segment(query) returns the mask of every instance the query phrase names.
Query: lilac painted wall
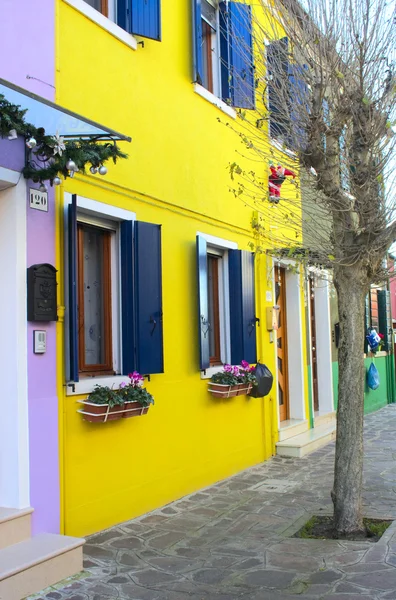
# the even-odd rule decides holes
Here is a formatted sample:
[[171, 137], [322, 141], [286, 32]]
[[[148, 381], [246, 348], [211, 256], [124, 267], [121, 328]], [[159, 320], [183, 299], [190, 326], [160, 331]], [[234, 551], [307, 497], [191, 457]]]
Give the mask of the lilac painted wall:
[[[0, 0], [0, 54], [3, 58], [0, 63], [0, 77], [48, 99], [53, 99], [54, 95], [55, 57], [55, 0]], [[27, 76], [35, 78], [27, 79]]]
[[[59, 532], [60, 521], [59, 460], [58, 433], [58, 402], [56, 386], [56, 323], [27, 323], [28, 349], [29, 460], [30, 464], [30, 503], [34, 510], [32, 522], [32, 532]], [[0, 62], [0, 77], [50, 100], [55, 100], [55, 0], [0, 0], [0, 55], [8, 58]], [[49, 189], [49, 212], [43, 212], [28, 208], [30, 200], [26, 199], [27, 213], [27, 266], [40, 262], [55, 263], [55, 210], [53, 190]], [[47, 352], [43, 355], [34, 355], [33, 350], [33, 329], [45, 329], [47, 333]], [[4, 160], [19, 165], [17, 151], [21, 143], [17, 139], [11, 153], [4, 157], [4, 145], [0, 142], [0, 166]], [[38, 186], [28, 181], [28, 188]]]
[[[34, 509], [32, 525], [34, 533], [43, 532], [59, 533], [60, 517], [58, 426], [58, 400], [56, 390], [56, 323], [34, 323], [28, 322], [28, 386], [29, 420], [30, 478], [30, 493], [31, 505]], [[55, 228], [54, 209], [54, 191], [50, 187], [48, 192], [49, 208], [48, 213], [28, 208], [27, 233], [27, 265], [46, 262], [54, 264], [55, 260], [54, 251]], [[42, 355], [34, 355], [33, 350], [33, 329], [43, 329], [47, 331], [47, 352]], [[29, 188], [38, 186], [29, 181]]]
[[24, 165], [25, 161], [25, 147], [24, 140], [20, 138], [13, 140], [4, 139], [0, 137], [0, 166], [9, 169], [16, 171], [21, 171]]

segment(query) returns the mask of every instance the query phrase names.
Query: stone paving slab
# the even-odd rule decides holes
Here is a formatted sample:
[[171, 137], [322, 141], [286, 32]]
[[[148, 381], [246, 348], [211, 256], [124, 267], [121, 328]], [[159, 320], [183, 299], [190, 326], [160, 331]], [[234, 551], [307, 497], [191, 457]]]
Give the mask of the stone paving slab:
[[[331, 514], [332, 506], [330, 495], [334, 463], [334, 442], [301, 459], [276, 457], [142, 517], [94, 535], [87, 540], [83, 573], [30, 598], [37, 600], [289, 600], [295, 598], [301, 600], [396, 600], [396, 520], [378, 543], [328, 540], [306, 540], [289, 537], [314, 514]], [[364, 514], [371, 517], [396, 518], [396, 406], [391, 405], [365, 418]]]

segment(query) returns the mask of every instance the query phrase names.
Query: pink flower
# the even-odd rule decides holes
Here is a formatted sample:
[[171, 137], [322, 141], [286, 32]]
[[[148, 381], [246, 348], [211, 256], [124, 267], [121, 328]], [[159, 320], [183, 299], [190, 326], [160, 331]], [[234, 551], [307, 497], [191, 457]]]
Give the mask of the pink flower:
[[122, 389], [126, 387], [126, 383], [125, 382], [121, 382], [119, 388]]
[[239, 374], [239, 368], [238, 366], [234, 366], [233, 368], [232, 366], [232, 371], [233, 375], [238, 376]]
[[228, 373], [232, 373], [233, 369], [232, 365], [226, 364], [224, 366], [224, 371]]
[[241, 361], [241, 365], [244, 369], [248, 369], [250, 366], [248, 362], [244, 360]]
[[144, 380], [144, 377], [141, 375], [136, 371], [132, 372], [134, 373], [129, 373], [128, 376], [132, 381], [134, 383], [136, 383]]

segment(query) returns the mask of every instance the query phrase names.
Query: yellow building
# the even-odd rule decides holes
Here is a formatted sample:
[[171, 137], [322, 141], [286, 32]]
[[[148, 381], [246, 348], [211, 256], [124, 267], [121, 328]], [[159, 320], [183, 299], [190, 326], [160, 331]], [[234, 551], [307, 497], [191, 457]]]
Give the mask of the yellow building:
[[[60, 319], [57, 326], [58, 386], [60, 409], [62, 530], [69, 535], [85, 535], [142, 514], [264, 460], [274, 454], [281, 420], [294, 418], [307, 423], [309, 418], [303, 282], [299, 273], [263, 254], [251, 254], [253, 211], [231, 192], [229, 165], [235, 161], [249, 169], [249, 161], [239, 156], [241, 141], [232, 129], [238, 126], [238, 107], [252, 108], [247, 81], [254, 76], [247, 63], [222, 33], [226, 22], [238, 24], [248, 46], [250, 7], [229, 3], [226, 21], [216, 1], [196, 0], [194, 12], [186, 0], [159, 1], [56, 0], [56, 102], [131, 137], [132, 143], [121, 142], [121, 148], [130, 155], [105, 174], [76, 175], [57, 189], [57, 267], [59, 271]], [[84, 420], [78, 403], [98, 384], [117, 387], [133, 369], [149, 376], [145, 384], [156, 400], [146, 416], [94, 424]], [[243, 359], [265, 363], [275, 376], [273, 388], [266, 398], [237, 397], [217, 400], [208, 391], [208, 378], [225, 363], [238, 363]], [[270, 326], [268, 309], [280, 302], [288, 321], [281, 349]], [[237, 77], [245, 67], [248, 75]]]

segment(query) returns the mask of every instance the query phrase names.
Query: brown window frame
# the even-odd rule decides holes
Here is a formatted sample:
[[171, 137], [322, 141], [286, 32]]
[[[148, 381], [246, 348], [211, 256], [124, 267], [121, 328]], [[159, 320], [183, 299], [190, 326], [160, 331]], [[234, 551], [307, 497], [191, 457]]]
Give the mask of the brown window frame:
[[[77, 227], [77, 248], [78, 262], [77, 276], [78, 318], [78, 339], [79, 361], [79, 373], [88, 376], [94, 376], [99, 374], [106, 375], [114, 375], [112, 349], [112, 305], [111, 282], [111, 232], [94, 225], [78, 222]], [[97, 229], [104, 233], [103, 261], [104, 323], [104, 334], [105, 338], [104, 349], [105, 360], [103, 364], [94, 365], [85, 363], [85, 342], [84, 319], [84, 263], [83, 240], [83, 233], [86, 228], [93, 229]]]
[[371, 327], [376, 329], [378, 332], [379, 328], [379, 322], [378, 299], [378, 288], [370, 288], [370, 319]]
[[212, 38], [213, 30], [209, 24], [203, 19], [201, 19], [202, 29], [202, 39], [205, 40], [205, 44], [206, 52], [204, 58], [206, 62], [207, 70], [207, 85], [203, 85], [209, 92], [213, 93], [214, 87], [213, 82], [213, 65], [212, 42]]
[[97, 11], [99, 12], [105, 16], [108, 17], [108, 0], [101, 0], [100, 5], [100, 9]]
[[[214, 333], [214, 341], [215, 351], [214, 355], [209, 357], [210, 366], [218, 366], [223, 364], [221, 358], [220, 326], [220, 312], [219, 289], [219, 262], [222, 258], [217, 255], [208, 253], [207, 257], [208, 263], [208, 274], [209, 272], [209, 260], [212, 264], [212, 282], [208, 281], [208, 287], [211, 283], [213, 294], [213, 304], [214, 322], [209, 324]], [[209, 301], [209, 289], [208, 291], [208, 303]]]

